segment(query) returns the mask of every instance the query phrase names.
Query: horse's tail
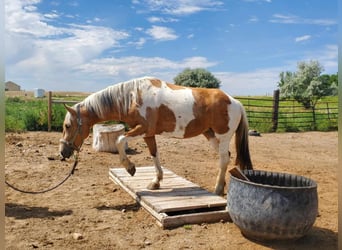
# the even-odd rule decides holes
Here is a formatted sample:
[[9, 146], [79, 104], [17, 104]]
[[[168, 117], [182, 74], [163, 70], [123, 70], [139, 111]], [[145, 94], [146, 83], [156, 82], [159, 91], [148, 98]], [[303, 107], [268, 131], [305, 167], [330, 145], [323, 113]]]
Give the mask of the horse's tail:
[[246, 114], [242, 104], [241, 105], [241, 119], [235, 134], [235, 140], [237, 156], [236, 158], [235, 165], [239, 166], [242, 170], [247, 169], [253, 169], [249, 150], [248, 129], [248, 122]]

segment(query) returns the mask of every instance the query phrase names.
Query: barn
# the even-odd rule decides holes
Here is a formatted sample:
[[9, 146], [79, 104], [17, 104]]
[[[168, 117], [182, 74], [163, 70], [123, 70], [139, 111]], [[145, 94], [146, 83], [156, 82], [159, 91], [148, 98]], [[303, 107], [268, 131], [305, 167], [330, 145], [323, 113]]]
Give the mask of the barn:
[[5, 84], [5, 91], [20, 91], [21, 89], [20, 85], [17, 84], [11, 81], [7, 81]]

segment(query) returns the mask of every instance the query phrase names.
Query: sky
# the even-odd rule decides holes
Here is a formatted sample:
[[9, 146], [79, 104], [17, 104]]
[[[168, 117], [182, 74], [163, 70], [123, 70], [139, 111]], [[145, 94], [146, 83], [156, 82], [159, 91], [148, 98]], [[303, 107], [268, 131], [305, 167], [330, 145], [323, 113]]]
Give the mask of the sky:
[[174, 78], [186, 68], [205, 68], [221, 81], [221, 89], [230, 94], [243, 96], [272, 95], [277, 86], [280, 73], [284, 71], [296, 71], [298, 61], [316, 60], [324, 67], [324, 74], [336, 74], [338, 69], [337, 20], [338, 0], [325, 1], [323, 5], [321, 0], [132, 0], [5, 0], [5, 79], [20, 84], [22, 89], [29, 91], [39, 88], [49, 91], [71, 91], [94, 92], [117, 83], [144, 76], [153, 76], [172, 83]]

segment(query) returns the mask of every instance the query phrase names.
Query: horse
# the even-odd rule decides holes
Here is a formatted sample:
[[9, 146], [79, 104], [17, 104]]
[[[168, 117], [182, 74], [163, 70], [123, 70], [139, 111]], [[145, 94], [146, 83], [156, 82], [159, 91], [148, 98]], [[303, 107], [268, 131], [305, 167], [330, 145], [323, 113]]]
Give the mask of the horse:
[[70, 158], [75, 151], [79, 152], [84, 140], [88, 137], [91, 127], [96, 123], [113, 120], [126, 123], [130, 129], [118, 137], [115, 143], [117, 147], [121, 163], [130, 175], [134, 176], [136, 170], [135, 165], [128, 158], [125, 151], [126, 142], [133, 137], [142, 137], [147, 145], [155, 167], [155, 176], [147, 187], [150, 190], [159, 189], [163, 176], [163, 172], [160, 162], [155, 136], [161, 134], [183, 139], [197, 136], [201, 134], [205, 136], [214, 149], [219, 155], [219, 171], [215, 186], [215, 194], [223, 195], [225, 184], [225, 176], [230, 158], [229, 146], [232, 137], [235, 133], [236, 158], [235, 164], [242, 169], [253, 169], [249, 150], [248, 135], [248, 122], [244, 108], [240, 102], [229, 95], [218, 89], [196, 88], [175, 85], [153, 77], [142, 77], [113, 85], [92, 94], [73, 106], [64, 105], [67, 110], [63, 124], [63, 137], [60, 141], [59, 148], [61, 159]]

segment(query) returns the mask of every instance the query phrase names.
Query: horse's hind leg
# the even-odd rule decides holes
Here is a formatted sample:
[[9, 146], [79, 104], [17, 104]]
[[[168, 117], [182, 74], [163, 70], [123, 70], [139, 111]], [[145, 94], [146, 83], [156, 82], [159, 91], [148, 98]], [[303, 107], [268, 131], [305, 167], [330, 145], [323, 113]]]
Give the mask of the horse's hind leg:
[[163, 173], [160, 162], [159, 158], [159, 154], [157, 150], [157, 144], [156, 146], [155, 136], [151, 136], [149, 137], [144, 137], [144, 139], [149, 149], [150, 153], [153, 158], [154, 163], [156, 172], [156, 175], [147, 188], [151, 190], [159, 189], [160, 187], [160, 182], [163, 178]]
[[215, 193], [218, 195], [223, 195], [226, 182], [225, 183], [225, 179], [228, 163], [229, 165], [230, 157], [229, 147], [231, 136], [232, 135], [226, 134], [223, 138], [223, 136], [219, 138], [219, 171], [216, 182], [215, 189]]
[[207, 139], [215, 151], [216, 152], [218, 153], [219, 151], [219, 141], [215, 135], [214, 131], [212, 129], [208, 129], [208, 130], [203, 133], [203, 134]]

